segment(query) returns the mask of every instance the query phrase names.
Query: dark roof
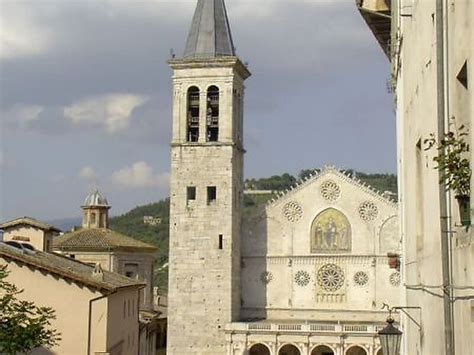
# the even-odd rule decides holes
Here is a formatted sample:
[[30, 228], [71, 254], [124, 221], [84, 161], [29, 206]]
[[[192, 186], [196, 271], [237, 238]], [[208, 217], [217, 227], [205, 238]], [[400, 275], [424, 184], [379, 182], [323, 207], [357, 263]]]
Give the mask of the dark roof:
[[362, 0], [356, 0], [357, 7], [368, 26], [373, 33], [387, 57], [390, 58], [391, 44], [391, 0], [384, 0], [367, 2]]
[[53, 241], [55, 250], [68, 251], [119, 251], [150, 252], [154, 252], [158, 249], [154, 246], [137, 240], [114, 231], [107, 228], [86, 228], [71, 232], [57, 238]]
[[48, 231], [62, 232], [61, 230], [53, 226], [35, 219], [31, 217], [23, 216], [25, 217], [20, 217], [10, 221], [5, 222], [1, 224], [0, 225], [0, 229], [6, 229], [10, 227], [14, 227], [20, 225], [26, 225], [35, 227], [43, 230]]
[[112, 292], [120, 288], [137, 287], [143, 287], [145, 284], [136, 280], [112, 272], [100, 270], [99, 274], [93, 271], [97, 271], [96, 267], [76, 261], [72, 259], [58, 254], [39, 251], [32, 251], [19, 249], [1, 242], [0, 243], [0, 257], [9, 260], [26, 265], [32, 268], [52, 274], [61, 278], [85, 285], [103, 292], [106, 291]]
[[224, 0], [198, 0], [190, 31], [188, 37], [186, 47], [184, 53], [184, 58], [213, 58], [225, 56], [235, 56], [235, 52], [229, 23], [225, 6]]

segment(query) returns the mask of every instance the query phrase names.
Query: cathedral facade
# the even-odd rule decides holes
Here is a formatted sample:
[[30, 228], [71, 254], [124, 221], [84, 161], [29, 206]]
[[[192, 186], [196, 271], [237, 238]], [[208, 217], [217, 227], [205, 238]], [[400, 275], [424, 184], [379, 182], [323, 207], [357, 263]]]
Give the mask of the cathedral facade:
[[381, 309], [382, 304], [399, 305], [400, 276], [397, 270], [390, 268], [387, 253], [399, 253], [397, 205], [363, 184], [331, 167], [326, 168], [263, 207], [249, 218], [243, 219], [243, 120], [244, 82], [250, 75], [247, 66], [236, 56], [224, 0], [198, 0], [183, 58], [174, 58], [169, 62], [173, 72], [173, 130], [171, 146], [170, 235], [168, 327], [168, 354], [245, 354], [380, 355], [377, 333], [384, 325], [387, 313]]

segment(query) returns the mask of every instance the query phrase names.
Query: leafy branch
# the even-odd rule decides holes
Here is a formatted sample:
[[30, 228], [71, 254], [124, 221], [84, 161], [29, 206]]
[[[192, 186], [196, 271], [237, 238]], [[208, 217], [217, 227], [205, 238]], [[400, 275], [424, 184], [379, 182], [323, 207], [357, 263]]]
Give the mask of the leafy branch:
[[468, 129], [463, 125], [457, 127], [452, 117], [453, 122], [450, 123], [450, 130], [444, 134], [443, 138], [438, 142], [434, 134], [430, 133], [430, 138], [424, 140], [425, 150], [429, 150], [436, 146], [438, 153], [433, 159], [438, 165], [434, 167], [443, 173], [440, 178], [440, 183], [446, 183], [446, 189], [454, 191], [457, 196], [470, 196], [470, 184], [472, 171], [470, 166], [470, 162], [467, 155], [470, 149], [469, 144], [465, 141], [468, 134]]
[[60, 340], [60, 333], [56, 330], [51, 328], [51, 322], [55, 317], [55, 313], [53, 309], [49, 307], [38, 307], [32, 301], [21, 300], [16, 297], [24, 291], [19, 289], [13, 284], [9, 283], [6, 279], [9, 273], [6, 265], [0, 265], [0, 353], [5, 354], [10, 354], [25, 353], [35, 348], [42, 347], [50, 348], [56, 345]]

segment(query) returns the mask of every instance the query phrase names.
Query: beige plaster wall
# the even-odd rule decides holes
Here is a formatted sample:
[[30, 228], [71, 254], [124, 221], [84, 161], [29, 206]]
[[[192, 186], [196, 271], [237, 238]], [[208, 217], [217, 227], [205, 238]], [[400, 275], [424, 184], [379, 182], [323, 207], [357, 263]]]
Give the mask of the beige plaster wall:
[[[29, 268], [0, 258], [0, 263], [7, 264], [10, 272], [7, 280], [25, 291], [21, 294], [22, 298], [33, 301], [38, 306], [52, 307], [55, 311], [56, 319], [52, 321], [53, 327], [61, 333], [61, 342], [50, 351], [54, 354], [87, 355], [89, 328], [89, 303], [91, 299], [90, 344], [91, 354], [102, 353], [119, 354], [118, 350], [122, 348], [125, 354], [138, 354], [138, 289], [124, 289], [103, 299], [101, 293], [92, 291], [88, 288]], [[45, 349], [37, 349], [32, 354], [45, 354]], [[126, 316], [124, 317], [124, 304], [126, 304]], [[128, 302], [131, 309], [128, 314]]]
[[108, 299], [107, 320], [107, 349], [112, 352], [121, 349], [123, 354], [137, 354], [139, 346], [139, 322], [138, 318], [139, 310], [139, 291], [136, 289], [129, 289], [113, 294]]
[[[442, 295], [441, 243], [439, 202], [438, 197], [438, 172], [433, 161], [434, 150], [426, 152], [416, 146], [432, 133], [437, 134], [437, 110], [436, 1], [411, 1], [401, 0], [400, 7], [408, 10], [411, 16], [398, 18], [399, 28], [394, 28], [402, 39], [399, 58], [395, 58], [396, 66], [397, 132], [401, 209], [401, 223], [404, 240], [404, 282], [408, 285], [405, 296], [405, 303], [410, 306], [421, 306], [421, 313], [417, 316], [423, 327], [423, 338], [416, 326], [407, 319], [405, 325], [405, 353], [410, 355], [435, 353], [445, 354], [445, 326], [443, 312], [443, 299], [431, 293]], [[473, 53], [473, 38], [472, 19], [474, 15], [474, 4], [470, 1], [446, 1], [448, 24], [446, 37], [448, 45], [447, 65], [448, 93], [447, 108], [449, 117], [455, 117], [458, 125], [472, 126], [473, 113], [472, 84], [474, 79], [471, 69], [469, 75], [471, 86], [468, 90], [461, 86], [456, 77], [466, 58], [472, 67]], [[457, 204], [452, 195], [450, 212], [452, 217], [450, 228], [453, 232], [453, 285], [462, 286], [474, 285], [471, 273], [465, 271], [472, 270], [473, 261], [472, 228], [468, 233], [456, 225], [459, 221]], [[466, 315], [472, 313], [472, 306], [468, 300], [459, 300], [454, 303], [456, 353], [465, 354], [472, 352], [473, 324]], [[428, 291], [417, 290], [412, 287], [433, 286]], [[455, 295], [466, 294], [461, 290], [456, 290]]]
[[[23, 240], [16, 240], [17, 241], [31, 244], [35, 249], [42, 251], [52, 251], [53, 232], [46, 232], [43, 230], [35, 227], [29, 226], [12, 226], [14, 227], [9, 227], [5, 230], [3, 235], [4, 241], [8, 241], [13, 240], [17, 237], [21, 237]], [[29, 239], [24, 241], [23, 238]]]
[[93, 265], [100, 264], [104, 270], [110, 271], [125, 275], [125, 265], [129, 263], [132, 264], [137, 264], [137, 271], [138, 279], [142, 280], [146, 282], [146, 287], [141, 290], [140, 295], [140, 300], [142, 307], [151, 308], [153, 304], [153, 273], [154, 255], [149, 253], [117, 252], [72, 252], [63, 254], [68, 255], [74, 255], [75, 260], [76, 260]]
[[[87, 349], [89, 300], [102, 295], [97, 292], [92, 292], [88, 289], [77, 285], [73, 283], [69, 283], [62, 279], [58, 279], [48, 274], [42, 273], [0, 258], [1, 264], [8, 264], [8, 270], [11, 272], [7, 279], [25, 292], [21, 294], [22, 298], [34, 301], [36, 305], [51, 307], [56, 311], [56, 319], [52, 322], [54, 327], [60, 332], [62, 339], [58, 346], [51, 350], [56, 354], [87, 354]], [[102, 351], [105, 350], [105, 321], [100, 321], [100, 314], [106, 312], [106, 308], [103, 304], [99, 304], [96, 310], [93, 323], [94, 331], [93, 342], [94, 346], [93, 349]]]

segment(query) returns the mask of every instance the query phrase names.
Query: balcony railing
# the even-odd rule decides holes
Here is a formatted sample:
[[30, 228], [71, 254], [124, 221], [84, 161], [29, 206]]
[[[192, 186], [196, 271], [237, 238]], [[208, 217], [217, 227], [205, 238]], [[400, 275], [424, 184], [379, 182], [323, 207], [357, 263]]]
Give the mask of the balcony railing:
[[227, 325], [226, 330], [237, 332], [263, 332], [267, 333], [269, 332], [282, 333], [286, 332], [290, 333], [294, 332], [303, 333], [326, 333], [349, 334], [365, 334], [374, 335], [385, 325], [379, 324], [347, 324], [315, 323], [276, 323], [266, 322], [244, 323], [240, 322], [238, 323], [232, 323]]

